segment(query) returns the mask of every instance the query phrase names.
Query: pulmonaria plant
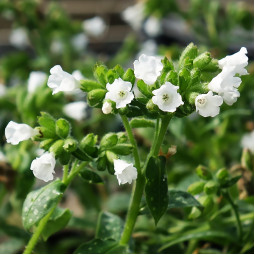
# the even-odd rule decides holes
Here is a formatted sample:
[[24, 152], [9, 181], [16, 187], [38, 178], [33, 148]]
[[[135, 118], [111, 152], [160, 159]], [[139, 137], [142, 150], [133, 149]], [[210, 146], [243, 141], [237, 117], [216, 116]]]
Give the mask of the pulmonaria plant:
[[[181, 118], [189, 115], [195, 111], [203, 117], [214, 117], [220, 113], [220, 108], [224, 101], [231, 106], [239, 96], [238, 88], [241, 83], [241, 78], [237, 76], [247, 74], [245, 68], [248, 63], [246, 48], [242, 48], [240, 52], [219, 61], [212, 58], [209, 52], [199, 54], [196, 46], [191, 43], [182, 53], [178, 63], [174, 63], [166, 57], [162, 59], [152, 56], [141, 55], [138, 60], [134, 60], [134, 69], [130, 68], [125, 71], [119, 64], [110, 70], [105, 65], [96, 65], [94, 71], [95, 81], [69, 74], [58, 65], [51, 69], [48, 84], [55, 94], [61, 91], [68, 92], [80, 89], [86, 93], [88, 105], [93, 107], [102, 109], [103, 114], [120, 114], [126, 133], [109, 133], [105, 135], [98, 141], [97, 135], [90, 133], [80, 140], [75, 139], [72, 135], [70, 122], [62, 118], [56, 119], [43, 111], [38, 118], [38, 126], [34, 129], [27, 125], [10, 122], [6, 128], [7, 143], [17, 144], [22, 141], [31, 138], [46, 152], [32, 162], [31, 169], [36, 177], [46, 182], [54, 179], [54, 170], [55, 164], [63, 165], [63, 176], [62, 181], [57, 179], [42, 189], [40, 194], [49, 193], [54, 186], [54, 192], [50, 192], [55, 201], [48, 200], [37, 206], [43, 206], [39, 218], [28, 219], [31, 215], [27, 213], [27, 207], [33, 204], [30, 196], [26, 199], [23, 211], [23, 220], [25, 227], [29, 229], [33, 225], [37, 226], [35, 233], [28, 245], [25, 252], [31, 252], [46, 224], [56, 208], [65, 190], [75, 176], [79, 176], [90, 182], [102, 181], [97, 172], [107, 170], [111, 175], [115, 175], [120, 185], [135, 183], [129, 210], [124, 228], [120, 239], [114, 241], [115, 246], [127, 246], [129, 242], [140, 208], [140, 203], [144, 193], [147, 204], [156, 224], [168, 208], [168, 187], [166, 171], [166, 162], [167, 158], [160, 153], [161, 146], [171, 118]], [[154, 128], [154, 138], [146, 159], [142, 162], [132, 128]], [[87, 106], [86, 102], [76, 102], [66, 106], [64, 111], [67, 116], [74, 110], [76, 119], [82, 121], [84, 110]]]

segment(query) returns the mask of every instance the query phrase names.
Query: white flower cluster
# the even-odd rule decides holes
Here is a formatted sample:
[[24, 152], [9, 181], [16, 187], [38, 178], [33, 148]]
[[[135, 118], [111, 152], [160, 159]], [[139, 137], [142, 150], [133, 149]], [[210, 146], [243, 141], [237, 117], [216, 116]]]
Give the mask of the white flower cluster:
[[[224, 101], [226, 104], [231, 105], [235, 103], [240, 95], [239, 91], [236, 89], [241, 85], [241, 80], [239, 77], [235, 77], [236, 74], [243, 75], [249, 74], [245, 68], [248, 64], [247, 49], [243, 46], [238, 53], [228, 56], [218, 61], [219, 66], [222, 70], [222, 72], [212, 79], [208, 86], [210, 90], [207, 94], [198, 95], [195, 101], [196, 110], [199, 114], [205, 117], [211, 116], [212, 117], [216, 116], [220, 111], [220, 107]], [[218, 94], [219, 95], [213, 95], [212, 91]]]

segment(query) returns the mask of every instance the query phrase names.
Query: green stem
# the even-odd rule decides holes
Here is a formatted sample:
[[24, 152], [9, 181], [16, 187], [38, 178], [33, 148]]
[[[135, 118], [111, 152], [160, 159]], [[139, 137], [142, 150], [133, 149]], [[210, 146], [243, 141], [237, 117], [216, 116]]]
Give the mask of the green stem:
[[241, 241], [243, 236], [243, 232], [242, 225], [239, 214], [237, 205], [235, 204], [228, 191], [226, 191], [222, 192], [223, 195], [226, 200], [228, 201], [232, 208], [235, 215], [236, 220], [237, 224], [239, 240]]
[[31, 254], [35, 246], [38, 241], [38, 240], [46, 225], [49, 219], [56, 208], [57, 204], [56, 206], [54, 206], [46, 216], [41, 220], [32, 237], [29, 241], [29, 242], [24, 251], [23, 254]]
[[133, 152], [135, 163], [136, 169], [137, 167], [138, 175], [142, 174], [141, 173], [140, 160], [138, 150], [136, 141], [132, 132], [132, 130], [129, 124], [129, 122], [126, 116], [122, 115], [121, 114], [122, 121], [128, 135], [129, 140], [133, 147]]
[[133, 152], [135, 160], [136, 166], [140, 167], [139, 168], [138, 173], [138, 177], [133, 187], [130, 205], [129, 207], [125, 225], [119, 244], [122, 245], [127, 245], [131, 236], [140, 208], [140, 204], [144, 189], [145, 185], [145, 179], [143, 175], [147, 165], [149, 157], [153, 155], [157, 155], [158, 153], [168, 126], [171, 117], [167, 117], [162, 120], [161, 127], [159, 131], [159, 120], [157, 120], [156, 128], [153, 143], [148, 157], [141, 171], [139, 156], [136, 142], [133, 135], [132, 130], [126, 117], [127, 116], [121, 116], [123, 121], [124, 126], [127, 132], [129, 139], [134, 148]]
[[64, 165], [63, 172], [63, 177], [62, 182], [65, 183], [66, 183], [68, 175], [69, 167], [69, 165]]

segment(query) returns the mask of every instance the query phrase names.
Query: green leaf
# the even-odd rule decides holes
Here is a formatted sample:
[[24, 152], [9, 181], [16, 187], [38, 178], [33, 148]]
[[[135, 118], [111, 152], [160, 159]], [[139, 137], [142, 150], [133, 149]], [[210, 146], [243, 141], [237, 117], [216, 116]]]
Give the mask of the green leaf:
[[42, 236], [45, 241], [53, 234], [59, 231], [65, 227], [68, 223], [71, 218], [72, 214], [69, 209], [56, 208], [46, 225], [42, 233]]
[[169, 201], [168, 208], [180, 208], [191, 207], [195, 206], [198, 207], [202, 207], [200, 203], [189, 193], [184, 191], [174, 190], [169, 190], [168, 195], [169, 193]]
[[103, 181], [101, 177], [99, 175], [92, 171], [86, 169], [82, 171], [81, 170], [80, 175], [83, 179], [84, 180], [89, 183], [103, 183]]
[[105, 95], [107, 91], [108, 90], [102, 89], [95, 89], [91, 91], [90, 91], [87, 96], [88, 104], [92, 107], [100, 107], [102, 106], [102, 102], [105, 97]]
[[192, 59], [196, 58], [198, 51], [197, 47], [192, 43], [190, 43], [185, 49], [182, 53], [180, 57], [179, 64], [180, 69], [184, 64], [186, 58]]
[[56, 121], [56, 134], [60, 137], [65, 139], [69, 135], [71, 127], [70, 128], [70, 123], [65, 119], [61, 118]]
[[114, 154], [123, 155], [127, 155], [131, 154], [133, 150], [133, 146], [130, 144], [118, 144], [112, 148], [109, 149], [110, 151], [116, 153]]
[[102, 240], [113, 239], [117, 241], [121, 240], [120, 239], [124, 224], [124, 223], [120, 217], [111, 213], [107, 212], [101, 212], [99, 216], [98, 222], [97, 225], [96, 233], [95, 237], [100, 239]]
[[224, 240], [232, 242], [234, 242], [234, 241], [236, 237], [227, 234], [226, 232], [222, 231], [207, 230], [197, 233], [193, 233], [183, 234], [173, 240], [169, 242], [165, 245], [161, 247], [158, 251], [160, 253], [164, 250], [176, 244], [181, 243], [185, 241], [192, 240], [199, 240], [212, 241], [217, 243], [221, 243], [217, 240]]
[[81, 246], [77, 248], [74, 253], [77, 254], [105, 254], [110, 253], [111, 249], [112, 249], [118, 246], [118, 242], [112, 239], [103, 240], [99, 239], [94, 239], [90, 241], [81, 245]]
[[65, 185], [59, 180], [57, 180], [45, 186], [38, 190], [30, 192], [27, 197], [23, 205], [22, 216], [23, 224], [25, 228], [25, 229], [29, 229], [33, 226], [37, 224], [59, 201], [63, 194], [64, 188], [65, 190]]
[[108, 83], [112, 84], [115, 80], [119, 78], [119, 75], [115, 70], [111, 69], [109, 70], [108, 71], [106, 77], [107, 75], [107, 79]]
[[105, 86], [107, 83], [106, 74], [108, 70], [106, 66], [102, 65], [96, 65], [94, 71], [94, 76], [98, 81], [100, 83]]
[[45, 112], [41, 112], [41, 116], [38, 117], [38, 124], [39, 122], [40, 126], [45, 127], [52, 130], [52, 132], [56, 133], [55, 132], [55, 119], [49, 114]]
[[204, 69], [211, 61], [212, 60], [211, 56], [209, 52], [204, 52], [206, 53], [201, 54], [197, 57], [195, 58], [193, 62], [193, 66], [200, 69]]
[[224, 181], [223, 183], [220, 183], [221, 188], [228, 188], [232, 186], [238, 182], [238, 180], [243, 176], [239, 175], [241, 176], [236, 176]]
[[153, 94], [152, 93], [150, 90], [149, 85], [146, 84], [143, 80], [139, 80], [137, 83], [137, 87], [141, 93], [145, 96], [149, 98], [151, 98]]
[[134, 84], [136, 79], [134, 74], [134, 70], [130, 68], [128, 69], [127, 69], [123, 76], [123, 80], [126, 81], [128, 81], [132, 83], [133, 86]]
[[80, 87], [82, 91], [87, 92], [89, 92], [96, 89], [103, 89], [104, 87], [99, 83], [95, 81], [91, 80], [81, 80], [80, 82], [81, 86], [82, 87]]
[[155, 126], [155, 122], [151, 120], [143, 118], [133, 118], [130, 122], [130, 126], [133, 128], [144, 128], [149, 127], [154, 128]]
[[145, 173], [146, 182], [145, 191], [147, 204], [154, 219], [156, 224], [165, 212], [167, 208], [168, 204], [168, 188], [167, 177], [165, 171], [165, 165], [166, 161], [165, 157], [151, 157], [148, 162]]

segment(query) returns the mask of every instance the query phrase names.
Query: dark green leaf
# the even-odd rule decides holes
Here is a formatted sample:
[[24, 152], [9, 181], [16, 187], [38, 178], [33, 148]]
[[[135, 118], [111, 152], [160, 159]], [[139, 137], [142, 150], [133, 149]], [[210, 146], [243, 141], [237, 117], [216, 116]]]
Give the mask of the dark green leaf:
[[121, 155], [127, 155], [131, 154], [133, 150], [133, 146], [130, 144], [117, 144], [117, 145], [110, 149], [108, 149], [116, 154]]
[[42, 233], [42, 236], [45, 241], [53, 234], [59, 231], [65, 227], [69, 221], [72, 215], [69, 209], [66, 209], [56, 208], [53, 214], [47, 223]]
[[117, 241], [121, 240], [120, 239], [124, 224], [121, 218], [116, 215], [113, 214], [108, 212], [102, 212], [99, 216], [96, 233], [95, 237], [104, 240], [106, 240], [110, 238], [115, 240]]
[[168, 192], [169, 196], [169, 201], [168, 208], [180, 208], [197, 206], [198, 207], [202, 207], [201, 205], [190, 193], [182, 191], [176, 190], [171, 190]]
[[103, 183], [103, 181], [101, 177], [99, 175], [92, 171], [86, 169], [82, 171], [81, 170], [80, 175], [86, 182], [91, 183]]
[[165, 157], [151, 157], [148, 162], [148, 164], [145, 172], [146, 182], [145, 191], [147, 204], [154, 219], [156, 224], [165, 212], [167, 208], [168, 204], [168, 188], [167, 177], [165, 171], [165, 165], [166, 161]]
[[56, 180], [40, 189], [29, 193], [23, 205], [22, 216], [23, 224], [25, 228], [25, 229], [29, 229], [33, 226], [37, 224], [59, 201], [63, 194], [65, 187], [61, 182], [60, 180]]

